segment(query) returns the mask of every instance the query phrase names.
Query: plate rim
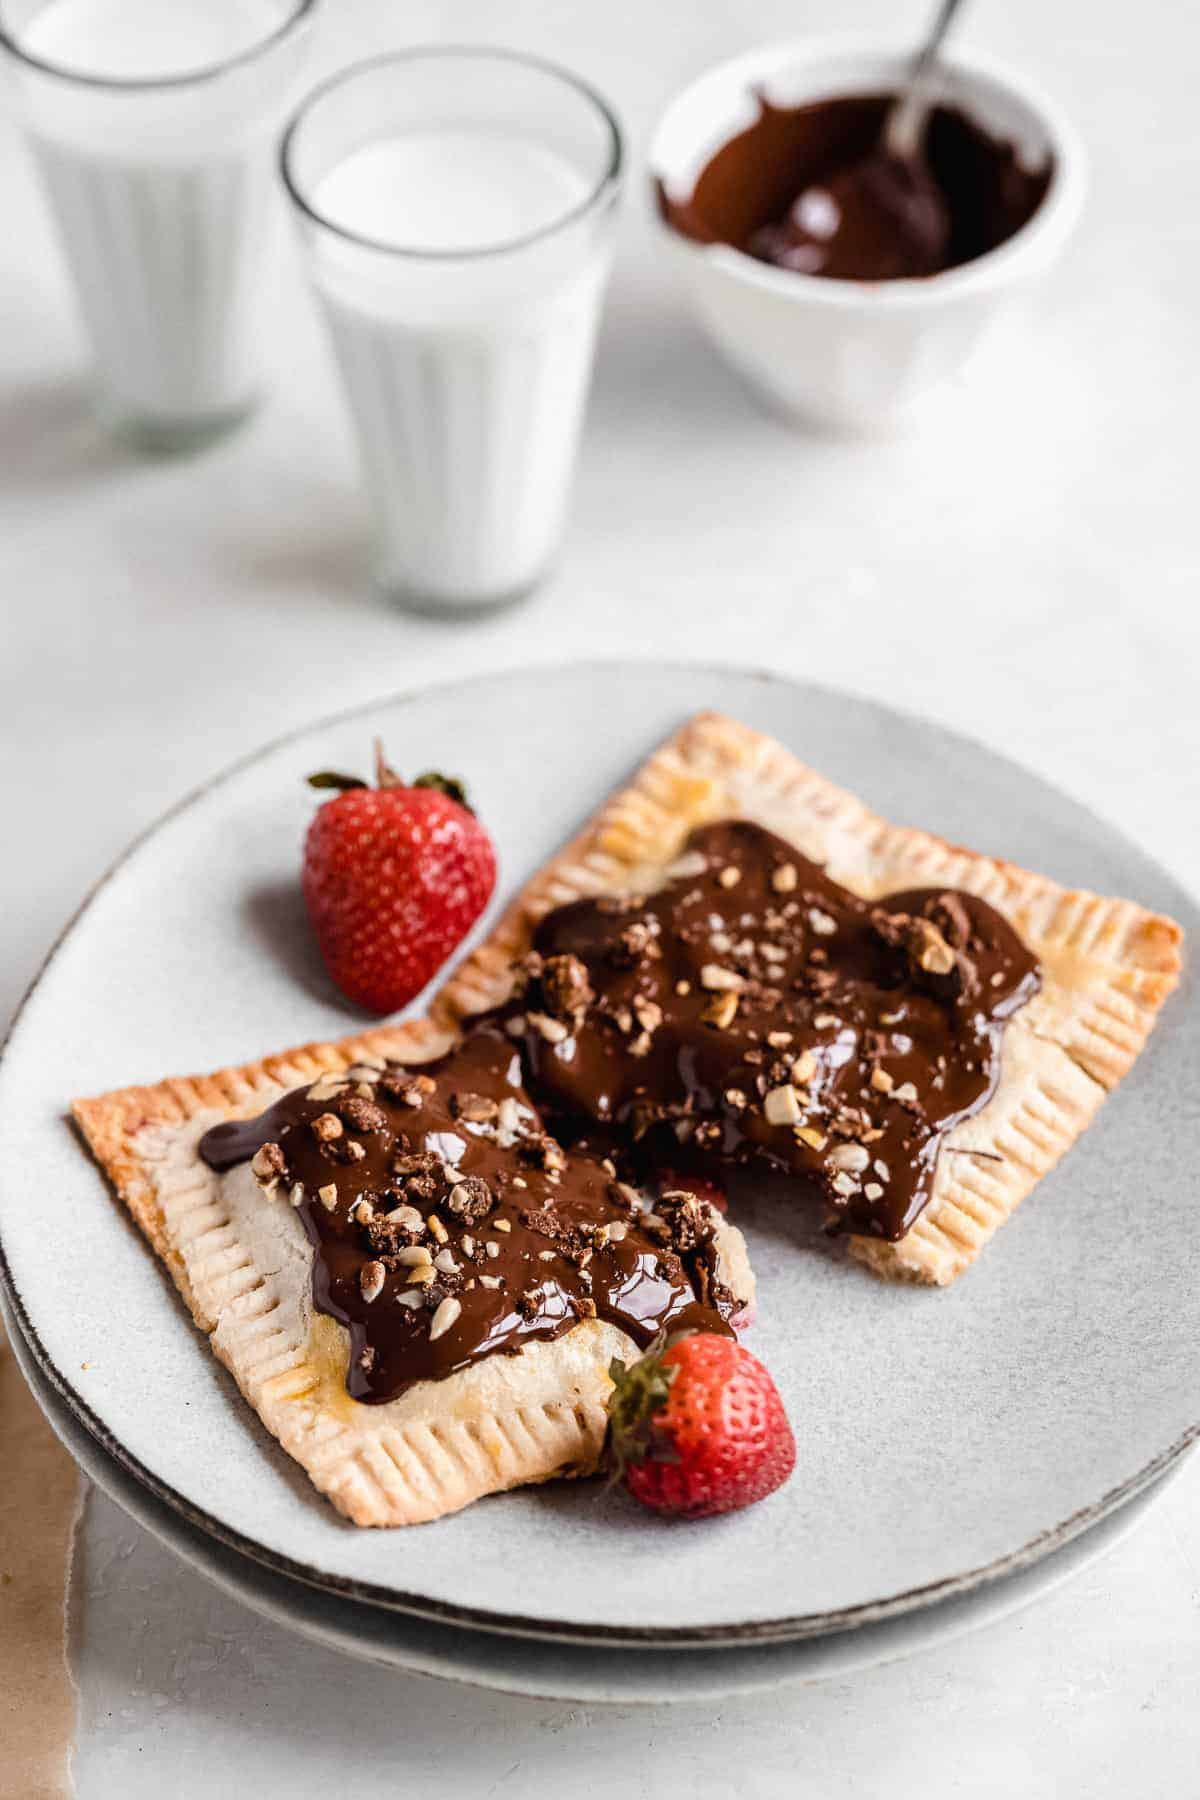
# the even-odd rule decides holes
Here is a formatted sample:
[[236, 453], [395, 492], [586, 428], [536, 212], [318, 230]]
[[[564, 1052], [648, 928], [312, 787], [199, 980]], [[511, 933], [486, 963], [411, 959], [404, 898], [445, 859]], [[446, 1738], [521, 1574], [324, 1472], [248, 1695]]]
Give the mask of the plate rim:
[[[292, 1599], [289, 1583], [250, 1559], [217, 1563], [226, 1548], [189, 1525], [110, 1459], [65, 1407], [56, 1414], [37, 1367], [23, 1361], [29, 1350], [16, 1339], [13, 1351], [54, 1433], [73, 1455], [83, 1455], [82, 1472], [108, 1499], [192, 1570], [259, 1615], [338, 1654], [420, 1678], [439, 1680], [489, 1693], [510, 1693], [550, 1703], [636, 1705], [642, 1710], [731, 1699], [843, 1679], [958, 1642], [1023, 1613], [1107, 1558], [1176, 1482], [1188, 1461], [1181, 1457], [1144, 1490], [1071, 1542], [1084, 1547], [1083, 1560], [1064, 1570], [1058, 1560], [1066, 1545], [1013, 1578], [1028, 1581], [1036, 1569], [1049, 1567], [1050, 1576], [980, 1615], [951, 1621], [948, 1627], [916, 1642], [888, 1642], [877, 1655], [859, 1659], [852, 1649], [850, 1666], [781, 1668], [762, 1664], [730, 1683], [726, 1657], [789, 1655], [839, 1641], [839, 1634], [712, 1648], [688, 1665], [706, 1671], [698, 1686], [692, 1677], [685, 1692], [667, 1691], [646, 1670], [645, 1654], [668, 1655], [662, 1648], [627, 1659], [619, 1646], [549, 1644], [546, 1640], [523, 1640], [543, 1648], [604, 1657], [607, 1670], [615, 1657], [630, 1667], [634, 1685], [631, 1693], [600, 1692], [602, 1681], [545, 1683], [540, 1676], [518, 1682], [510, 1681], [508, 1653], [498, 1662], [489, 1656], [488, 1679], [454, 1658], [454, 1649], [443, 1644], [432, 1658], [425, 1639], [415, 1661], [395, 1654], [380, 1658], [343, 1630], [296, 1614], [308, 1603]], [[935, 1619], [942, 1609], [931, 1605], [878, 1622], [883, 1632], [903, 1631], [905, 1618]], [[976, 1605], [993, 1586], [987, 1583], [967, 1594], [948, 1599], [946, 1606]], [[342, 1598], [299, 1582], [296, 1587], [313, 1593], [318, 1604], [341, 1605]], [[379, 1608], [364, 1609], [396, 1618], [402, 1631], [427, 1622]], [[841, 1642], [871, 1643], [872, 1627], [840, 1633]], [[478, 1634], [482, 1645], [494, 1646], [494, 1635], [438, 1626], [467, 1640]], [[279, 1598], [252, 1585], [260, 1579], [279, 1583]], [[1086, 1554], [1088, 1541], [1108, 1532], [1108, 1538]], [[72, 1431], [87, 1448], [77, 1452]]]
[[[0, 1312], [18, 1329], [37, 1367], [76, 1419], [121, 1466], [192, 1525], [251, 1560], [305, 1585], [431, 1621], [489, 1633], [581, 1644], [695, 1648], [774, 1642], [845, 1631], [935, 1603], [1028, 1567], [1064, 1545], [1151, 1484], [1200, 1439], [1200, 1414], [1165, 1448], [1096, 1499], [997, 1558], [938, 1580], [840, 1609], [710, 1626], [615, 1626], [548, 1620], [496, 1609], [472, 1607], [340, 1575], [297, 1560], [241, 1532], [194, 1503], [129, 1452], [52, 1360], [29, 1316], [12, 1273], [0, 1231]], [[721, 679], [732, 675], [771, 686], [853, 700], [890, 716], [902, 726], [934, 732], [947, 742], [981, 750], [1027, 782], [1043, 787], [1127, 845], [1194, 909], [1196, 903], [1176, 876], [1093, 808], [1004, 752], [966, 733], [874, 697], [753, 666], [722, 665], [704, 660], [603, 657], [567, 662], [528, 662], [400, 689], [299, 724], [254, 747], [184, 794], [137, 833], [87, 890], [37, 966], [0, 1043], [0, 1066], [7, 1059], [31, 1001], [56, 957], [84, 920], [101, 893], [161, 831], [248, 769], [313, 732], [329, 729], [380, 709], [404, 706], [443, 692], [494, 683], [515, 675], [603, 673], [652, 668]]]

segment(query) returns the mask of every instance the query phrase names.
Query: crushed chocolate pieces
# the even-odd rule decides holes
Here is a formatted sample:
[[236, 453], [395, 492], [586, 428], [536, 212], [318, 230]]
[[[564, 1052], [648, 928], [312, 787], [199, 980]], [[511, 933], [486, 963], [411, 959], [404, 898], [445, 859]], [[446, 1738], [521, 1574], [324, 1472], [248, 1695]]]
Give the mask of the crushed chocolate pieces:
[[479, 1176], [466, 1176], [452, 1187], [446, 1201], [447, 1210], [464, 1221], [476, 1222], [484, 1218], [493, 1208], [494, 1196], [487, 1182]]
[[371, 1099], [355, 1093], [338, 1102], [338, 1113], [342, 1121], [356, 1131], [367, 1134], [386, 1130], [388, 1123], [388, 1116], [385, 1110]]
[[595, 997], [590, 983], [586, 966], [577, 956], [564, 954], [546, 958], [540, 977], [540, 987], [545, 1011], [557, 1019], [575, 1023]]

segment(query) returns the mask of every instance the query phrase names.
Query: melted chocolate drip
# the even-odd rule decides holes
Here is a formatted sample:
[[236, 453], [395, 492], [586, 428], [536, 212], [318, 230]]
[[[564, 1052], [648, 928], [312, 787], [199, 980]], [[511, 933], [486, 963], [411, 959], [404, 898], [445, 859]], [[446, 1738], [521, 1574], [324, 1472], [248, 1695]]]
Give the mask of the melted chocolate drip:
[[315, 1306], [349, 1329], [348, 1393], [364, 1403], [390, 1401], [417, 1381], [443, 1378], [492, 1353], [516, 1353], [528, 1342], [555, 1338], [588, 1316], [611, 1321], [644, 1348], [662, 1328], [723, 1332], [735, 1301], [714, 1279], [710, 1216], [681, 1199], [648, 1218], [599, 1162], [566, 1154], [549, 1138], [522, 1082], [518, 1048], [495, 1028], [483, 1025], [449, 1056], [423, 1069], [366, 1069], [292, 1091], [256, 1119], [213, 1126], [200, 1141], [202, 1160], [219, 1173], [249, 1160], [274, 1204], [295, 1204], [314, 1250], [312, 1289]]
[[908, 1230], [928, 1199], [941, 1140], [952, 1127], [980, 1110], [995, 1089], [1004, 1021], [1038, 989], [1038, 966], [1004, 918], [977, 897], [933, 888], [892, 894], [879, 906], [859, 899], [774, 835], [750, 823], [723, 823], [699, 829], [668, 886], [648, 898], [582, 900], [550, 913], [538, 927], [524, 991], [507, 1007], [507, 1028], [521, 1037], [530, 1084], [565, 1128], [615, 1127], [636, 1139], [648, 1164], [689, 1159], [701, 1169], [764, 1158], [824, 1204], [830, 1228], [894, 1239]]
[[802, 273], [862, 281], [922, 277], [962, 265], [1006, 242], [1033, 216], [1049, 188], [1054, 165], [1027, 169], [1013, 144], [997, 139], [956, 107], [941, 105], [930, 114], [921, 160], [899, 165], [880, 151], [881, 129], [893, 96], [882, 94], [833, 98], [787, 109], [761, 99], [758, 120], [718, 150], [701, 172], [689, 199], [674, 201], [659, 187], [660, 210], [676, 230], [703, 243], [727, 243], [765, 262]]

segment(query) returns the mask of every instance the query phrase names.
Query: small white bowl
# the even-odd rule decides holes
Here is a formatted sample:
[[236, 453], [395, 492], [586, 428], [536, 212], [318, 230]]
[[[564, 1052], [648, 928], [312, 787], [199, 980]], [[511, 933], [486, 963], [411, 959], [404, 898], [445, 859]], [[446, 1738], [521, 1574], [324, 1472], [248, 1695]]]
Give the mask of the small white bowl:
[[[1057, 258], [1079, 217], [1085, 188], [1085, 155], [1076, 133], [1056, 107], [1022, 78], [983, 61], [951, 58], [945, 65], [939, 94], [999, 138], [1015, 143], [1025, 159], [1040, 165], [1049, 153], [1055, 165], [1049, 190], [1032, 218], [1001, 246], [959, 267], [928, 277], [867, 283], [807, 275], [775, 268], [729, 246], [700, 244], [659, 220], [668, 251], [681, 270], [700, 318], [712, 340], [769, 406], [799, 420], [850, 430], [886, 430], [905, 420], [920, 399], [959, 373], [994, 318]], [[758, 117], [758, 93], [784, 107], [843, 95], [892, 91], [904, 77], [912, 53], [880, 51], [850, 39], [811, 39], [762, 48], [710, 70], [674, 100], [655, 132], [649, 158], [651, 175], [671, 199], [687, 200], [711, 155]]]

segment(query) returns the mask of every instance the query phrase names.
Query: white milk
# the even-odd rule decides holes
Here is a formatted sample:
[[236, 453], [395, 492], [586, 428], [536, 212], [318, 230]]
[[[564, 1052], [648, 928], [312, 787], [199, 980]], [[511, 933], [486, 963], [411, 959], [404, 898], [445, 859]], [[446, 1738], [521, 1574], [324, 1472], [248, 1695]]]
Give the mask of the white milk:
[[[204, 431], [240, 416], [256, 398], [262, 340], [259, 324], [267, 255], [276, 213], [271, 135], [288, 97], [285, 85], [296, 50], [287, 40], [260, 50], [295, 10], [287, 0], [48, 0], [19, 39], [27, 55], [65, 72], [65, 80], [19, 65], [26, 116], [90, 335], [106, 408], [120, 423], [165, 439]], [[104, 87], [70, 76], [119, 83], [178, 84]], [[224, 72], [192, 84], [186, 78], [212, 68]]]
[[581, 425], [608, 258], [608, 230], [585, 212], [594, 184], [560, 153], [514, 130], [482, 127], [415, 130], [367, 144], [336, 164], [317, 184], [311, 205], [323, 220], [386, 248], [366, 251], [327, 230], [314, 235], [315, 269], [355, 418], [381, 536], [381, 582], [412, 600], [468, 605], [493, 602], [521, 593], [544, 575], [558, 548]]
[[268, 0], [198, 0], [184, 6], [168, 0], [48, 0], [23, 31], [21, 45], [30, 55], [73, 74], [109, 80], [156, 80], [189, 75], [220, 64], [251, 49], [268, 37], [285, 15]]

